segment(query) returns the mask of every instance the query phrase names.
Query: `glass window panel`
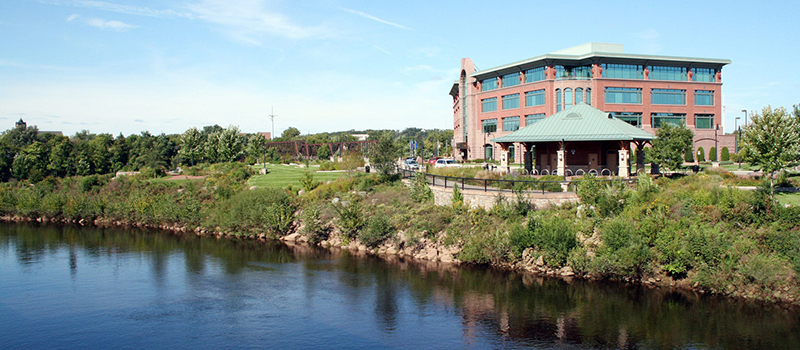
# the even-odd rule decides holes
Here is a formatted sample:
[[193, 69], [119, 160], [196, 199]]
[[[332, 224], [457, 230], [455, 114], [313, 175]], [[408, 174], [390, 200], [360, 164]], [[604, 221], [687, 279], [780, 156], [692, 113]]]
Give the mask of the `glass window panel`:
[[556, 93], [556, 101], [555, 101], [557, 112], [560, 112], [562, 108], [561, 90], [557, 88]]
[[519, 108], [519, 94], [510, 94], [512, 95], [508, 95], [502, 96], [503, 109], [505, 110], [506, 109]]
[[533, 114], [527, 115], [525, 116], [525, 120], [526, 126], [531, 125], [545, 118], [545, 114], [544, 113], [541, 113], [537, 114]]
[[545, 67], [543, 66], [544, 67], [539, 67], [528, 70], [525, 71], [525, 83], [529, 83], [539, 81], [545, 80]]
[[526, 103], [526, 107], [536, 106], [540, 106], [545, 104], [545, 89], [530, 91], [525, 93]]
[[626, 112], [611, 112], [615, 118], [626, 122], [634, 126], [641, 128], [642, 126], [642, 113]]
[[587, 89], [586, 92], [586, 104], [588, 105], [592, 105], [591, 89]]
[[496, 132], [497, 130], [497, 119], [487, 119], [482, 121], [482, 126], [484, 134], [485, 133], [489, 133]]
[[575, 93], [575, 103], [578, 104], [583, 102], [583, 89], [581, 88], [576, 88]]
[[502, 76], [502, 83], [503, 87], [506, 87], [515, 86], [520, 84], [520, 73], [513, 73]]
[[714, 115], [712, 114], [695, 114], [695, 127], [698, 129], [713, 129]]
[[567, 88], [564, 90], [565, 108], [565, 109], [571, 107], [573, 104], [573, 91], [571, 88]]
[[515, 116], [511, 117], [507, 117], [502, 119], [503, 121], [503, 131], [515, 131], [519, 129], [520, 124], [520, 120], [519, 116]]
[[700, 82], [715, 82], [716, 80], [715, 78], [716, 70], [712, 68], [692, 68], [693, 74], [692, 80]]
[[674, 125], [685, 125], [686, 114], [668, 113], [652, 113], [651, 116], [651, 121], [653, 128], [658, 128], [662, 125], [668, 123]]
[[697, 90], [695, 93], [695, 105], [709, 106], [713, 106], [714, 102], [714, 91]]
[[485, 148], [485, 159], [493, 159], [493, 149], [492, 145], [486, 145]]
[[654, 80], [662, 80], [683, 81], [687, 81], [687, 68], [683, 67], [656, 66], [655, 66], [648, 67], [650, 71], [649, 79]]
[[495, 97], [491, 97], [493, 98], [489, 98], [481, 100], [482, 102], [482, 112], [492, 112], [497, 110], [497, 98]]
[[605, 87], [605, 103], [614, 103], [637, 104], [642, 104], [642, 88], [627, 88], [609, 87]]
[[686, 105], [686, 90], [668, 89], [651, 89], [651, 104]]
[[481, 81], [481, 91], [487, 91], [494, 90], [498, 88], [498, 82], [497, 78], [489, 78]]
[[643, 69], [641, 65], [615, 64], [602, 64], [602, 78], [629, 79], [643, 79]]

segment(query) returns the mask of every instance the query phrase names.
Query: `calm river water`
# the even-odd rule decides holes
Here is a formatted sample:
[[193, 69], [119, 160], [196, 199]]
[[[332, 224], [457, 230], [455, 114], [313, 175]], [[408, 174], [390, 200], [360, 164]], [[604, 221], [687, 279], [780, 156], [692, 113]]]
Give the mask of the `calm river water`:
[[597, 348], [800, 349], [800, 317], [798, 313], [715, 298], [606, 283], [570, 282], [502, 271], [376, 259], [305, 247], [291, 247], [278, 243], [248, 242], [177, 236], [153, 231], [0, 224], [0, 349], [241, 348], [302, 349], [374, 349]]

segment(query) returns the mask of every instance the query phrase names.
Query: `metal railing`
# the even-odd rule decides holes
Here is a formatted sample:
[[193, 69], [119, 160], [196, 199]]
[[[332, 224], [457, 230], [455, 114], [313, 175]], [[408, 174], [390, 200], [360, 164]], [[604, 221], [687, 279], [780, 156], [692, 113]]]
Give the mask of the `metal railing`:
[[[417, 174], [423, 174], [428, 184], [432, 186], [441, 186], [445, 188], [459, 186], [461, 190], [467, 189], [482, 190], [485, 192], [495, 191], [497, 192], [518, 190], [529, 191], [533, 190], [539, 191], [543, 194], [547, 192], [565, 192], [563, 185], [567, 186], [567, 192], [572, 191], [580, 180], [542, 180], [532, 179], [528, 180], [524, 179], [489, 179], [473, 178], [450, 176], [433, 174], [419, 171], [398, 168], [397, 170], [404, 179], [413, 177]], [[606, 182], [623, 181], [629, 183], [635, 182], [635, 178], [630, 178], [626, 179], [597, 179], [597, 181]]]

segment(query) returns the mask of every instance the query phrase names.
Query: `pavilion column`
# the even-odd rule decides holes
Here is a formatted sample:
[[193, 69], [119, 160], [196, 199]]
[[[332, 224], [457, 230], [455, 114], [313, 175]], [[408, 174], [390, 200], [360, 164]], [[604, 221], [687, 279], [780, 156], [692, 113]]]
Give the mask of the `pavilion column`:
[[566, 170], [566, 151], [563, 147], [557, 151], [557, 174], [560, 176], [565, 176]]
[[506, 169], [506, 172], [510, 172], [509, 161], [509, 144], [507, 143], [499, 143], [499, 144], [501, 148], [501, 156], [500, 163], [501, 169], [504, 168]]
[[618, 175], [625, 178], [630, 177], [629, 158], [630, 160], [629, 150], [625, 149], [620, 149], [618, 153], [619, 159], [619, 166]]
[[636, 144], [637, 148], [636, 153], [637, 159], [636, 157], [637, 174], [640, 170], [644, 172], [645, 166], [645, 154], [644, 143], [640, 142]]

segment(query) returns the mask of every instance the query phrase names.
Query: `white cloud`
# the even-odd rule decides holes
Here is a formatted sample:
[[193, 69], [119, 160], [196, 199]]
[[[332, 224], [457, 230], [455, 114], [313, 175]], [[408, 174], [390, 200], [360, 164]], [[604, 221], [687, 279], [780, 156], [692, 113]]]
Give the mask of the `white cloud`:
[[283, 14], [268, 9], [264, 1], [258, 0], [203, 0], [197, 3], [185, 5], [195, 18], [226, 27], [231, 35], [238, 40], [254, 44], [260, 43], [259, 36], [264, 34], [293, 39], [323, 38], [331, 36], [331, 30], [323, 25], [311, 26], [304, 26], [296, 23]]
[[68, 23], [69, 22], [70, 22], [80, 17], [80, 15], [76, 14], [74, 14], [70, 16], [67, 18]]
[[109, 29], [117, 31], [122, 31], [126, 30], [137, 27], [123, 22], [114, 20], [108, 21], [102, 19], [94, 18], [91, 19], [87, 19], [84, 23], [91, 26], [102, 29]]
[[346, 8], [340, 8], [344, 11], [350, 13], [375, 21], [392, 26], [402, 29], [411, 30], [412, 28], [388, 21], [360, 11]]
[[163, 10], [158, 10], [145, 7], [141, 7], [125, 5], [101, 1], [83, 0], [40, 0], [39, 2], [48, 4], [93, 9], [124, 14], [151, 17], [191, 17], [191, 14], [179, 12], [171, 9]]

